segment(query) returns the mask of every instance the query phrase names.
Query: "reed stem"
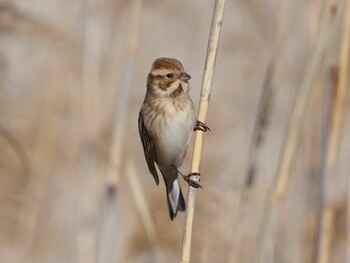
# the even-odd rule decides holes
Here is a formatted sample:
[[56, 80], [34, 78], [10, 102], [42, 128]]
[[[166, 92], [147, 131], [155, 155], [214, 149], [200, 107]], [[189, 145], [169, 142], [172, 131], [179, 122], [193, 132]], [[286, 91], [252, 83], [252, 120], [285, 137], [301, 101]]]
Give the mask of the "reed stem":
[[[224, 14], [225, 4], [225, 0], [216, 0], [215, 2], [209, 38], [207, 50], [205, 67], [203, 76], [201, 92], [199, 108], [198, 120], [205, 123], [208, 109], [212, 83], [218, 46]], [[189, 263], [191, 256], [191, 247], [195, 204], [196, 196], [196, 188], [189, 186], [187, 201], [187, 205], [183, 236], [183, 241], [181, 263]], [[201, 159], [203, 136], [203, 131], [197, 130], [195, 134], [194, 146], [193, 151], [191, 169], [191, 173], [198, 173]], [[200, 181], [200, 176], [192, 176], [195, 181]]]

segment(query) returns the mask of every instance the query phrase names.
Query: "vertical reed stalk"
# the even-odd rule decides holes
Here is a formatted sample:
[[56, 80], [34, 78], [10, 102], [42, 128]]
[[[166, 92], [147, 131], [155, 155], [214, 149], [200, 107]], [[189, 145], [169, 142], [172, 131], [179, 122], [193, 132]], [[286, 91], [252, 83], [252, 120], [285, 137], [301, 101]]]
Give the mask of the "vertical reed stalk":
[[155, 226], [152, 219], [149, 207], [147, 204], [139, 179], [137, 178], [137, 174], [134, 163], [130, 159], [127, 163], [126, 170], [128, 183], [131, 190], [131, 193], [135, 202], [137, 209], [138, 210], [148, 238], [151, 244], [156, 263], [166, 262], [161, 249], [159, 245], [158, 238], [157, 238]]
[[[111, 254], [110, 258], [115, 258], [118, 254], [120, 250], [114, 250], [115, 244], [110, 242], [110, 233], [115, 225], [115, 220], [118, 216], [118, 212], [116, 204], [116, 193], [118, 186], [119, 178], [122, 171], [123, 149], [128, 117], [128, 107], [131, 88], [131, 82], [133, 74], [133, 69], [138, 43], [140, 20], [140, 16], [142, 8], [143, 0], [133, 0], [131, 3], [130, 19], [125, 43], [123, 47], [123, 54], [121, 58], [117, 57], [111, 59], [108, 83], [110, 88], [117, 91], [109, 92], [107, 96], [112, 96], [112, 100], [113, 104], [112, 109], [113, 112], [112, 117], [113, 124], [111, 126], [112, 132], [111, 144], [108, 149], [109, 153], [109, 165], [106, 172], [106, 185], [107, 191], [104, 202], [105, 206], [103, 210], [105, 215], [102, 219], [100, 237], [101, 241], [99, 255], [100, 255], [99, 262], [108, 262], [109, 258], [105, 255]], [[122, 70], [116, 71], [118, 62], [123, 65]], [[107, 103], [106, 109], [109, 110], [109, 106]], [[112, 75], [117, 73], [117, 78]]]
[[[333, 87], [334, 95], [330, 104], [330, 110], [328, 111], [330, 114], [328, 135], [325, 164], [327, 170], [325, 172], [328, 177], [334, 177], [336, 174], [337, 163], [340, 143], [347, 109], [347, 104], [349, 72], [349, 67], [350, 61], [349, 57], [350, 53], [350, 1], [345, 1], [345, 11], [343, 15], [343, 29], [341, 39], [339, 58], [339, 67], [334, 89]], [[326, 201], [323, 204], [320, 231], [318, 239], [318, 249], [317, 258], [319, 263], [329, 263], [332, 259], [332, 250], [331, 243], [333, 239], [333, 231], [332, 227], [335, 223], [334, 212]], [[350, 247], [349, 242], [350, 232], [348, 230], [347, 251], [347, 263], [350, 259]], [[328, 187], [326, 178], [324, 178], [323, 188], [327, 198], [327, 188]], [[350, 220], [348, 219], [347, 229], [349, 228]]]
[[[215, 1], [207, 51], [206, 60], [203, 77], [202, 84], [199, 108], [198, 120], [205, 123], [208, 109], [212, 83], [218, 46], [224, 14], [225, 4], [225, 0], [217, 0]], [[189, 263], [191, 255], [191, 247], [193, 227], [193, 222], [195, 205], [196, 195], [196, 189], [190, 186], [189, 185], [187, 200], [187, 205], [183, 236], [183, 241], [181, 263]], [[203, 131], [197, 130], [195, 134], [193, 153], [192, 158], [191, 171], [192, 173], [199, 172], [201, 157], [203, 137]], [[201, 179], [197, 175], [194, 180], [198, 181]]]
[[334, 212], [330, 206], [324, 208], [322, 212], [321, 228], [320, 232], [323, 234], [319, 240], [318, 257], [317, 262], [320, 263], [331, 263], [332, 240], [334, 232], [333, 230], [334, 220]]
[[290, 169], [294, 159], [297, 146], [300, 136], [300, 128], [310, 94], [314, 85], [313, 84], [315, 80], [324, 56], [328, 41], [329, 31], [334, 13], [333, 14], [334, 0], [325, 0], [323, 6], [322, 16], [320, 20], [320, 24], [315, 46], [309, 67], [307, 69], [301, 88], [296, 96], [295, 102], [291, 113], [286, 140], [276, 175], [276, 182], [272, 197], [279, 199], [284, 197], [289, 179]]
[[135, 56], [138, 44], [139, 29], [140, 23], [140, 17], [142, 9], [143, 0], [134, 0], [131, 14], [131, 18], [125, 50], [124, 65], [124, 69], [121, 76], [121, 82], [117, 97], [116, 110], [115, 110], [117, 119], [114, 130], [110, 151], [110, 166], [107, 173], [107, 184], [110, 189], [116, 190], [120, 174], [122, 157], [123, 141], [126, 128], [126, 124], [128, 116], [127, 106], [129, 101], [130, 91], [130, 82], [131, 84]]
[[[89, 263], [94, 261], [98, 253], [97, 249], [98, 237], [93, 228], [87, 227], [87, 223], [94, 217], [96, 210], [98, 198], [102, 193], [97, 185], [98, 179], [95, 175], [96, 171], [96, 161], [86, 155], [83, 146], [87, 145], [94, 141], [98, 134], [98, 122], [100, 118], [100, 97], [101, 65], [102, 43], [102, 36], [100, 28], [102, 28], [100, 8], [102, 4], [95, 0], [91, 0], [84, 3], [83, 12], [83, 36], [82, 34], [83, 47], [82, 70], [80, 96], [80, 102], [79, 139], [79, 162], [78, 167], [79, 175], [78, 179], [79, 187], [77, 192], [79, 201], [77, 239], [77, 261]], [[96, 186], [88, 188], [92, 185]], [[89, 188], [89, 191], [85, 190]]]
[[268, 127], [273, 106], [276, 91], [275, 78], [275, 74], [278, 68], [278, 63], [281, 47], [285, 36], [285, 32], [287, 21], [291, 7], [290, 0], [283, 0], [281, 3], [274, 27], [273, 36], [273, 40], [263, 86], [263, 90], [260, 99], [257, 111], [257, 117], [254, 124], [253, 133], [249, 150], [247, 171], [245, 181], [245, 187], [249, 187], [253, 183], [256, 169], [257, 155], [265, 139], [265, 132]]
[[249, 226], [244, 219], [246, 215], [252, 208], [247, 205], [248, 198], [252, 193], [252, 187], [255, 181], [257, 169], [257, 162], [261, 148], [264, 142], [265, 137], [265, 133], [268, 128], [271, 116], [272, 109], [275, 101], [275, 95], [277, 87], [275, 84], [275, 80], [278, 74], [278, 69], [280, 62], [280, 55], [283, 43], [285, 39], [287, 25], [290, 19], [290, 16], [294, 7], [290, 0], [283, 0], [280, 4], [278, 13], [274, 25], [272, 40], [272, 44], [270, 52], [264, 80], [257, 111], [257, 116], [255, 120], [253, 131], [248, 154], [248, 162], [245, 174], [244, 180], [241, 184], [238, 202], [238, 206], [234, 215], [232, 231], [231, 246], [227, 262], [233, 263], [238, 262], [241, 254], [242, 245], [240, 241]]
[[273, 262], [279, 214], [281, 204], [285, 197], [287, 190], [292, 165], [294, 161], [298, 143], [300, 138], [300, 130], [304, 115], [308, 105], [309, 98], [322, 63], [326, 50], [332, 22], [334, 17], [334, 0], [324, 0], [322, 11], [316, 38], [315, 46], [311, 55], [310, 63], [307, 68], [301, 87], [296, 95], [291, 114], [285, 142], [271, 191], [270, 192], [270, 197], [267, 202], [265, 211], [263, 221], [260, 227], [259, 239], [254, 262]]
[[346, 111], [348, 88], [350, 56], [350, 5], [349, 1], [346, 1], [345, 5], [343, 28], [340, 50], [339, 59], [339, 68], [337, 80], [338, 80], [334, 97], [332, 112], [331, 123], [330, 137], [329, 146], [329, 154], [328, 159], [330, 171], [334, 171], [338, 157], [339, 146], [341, 138], [341, 134], [343, 127]]
[[324, 263], [329, 262], [331, 248], [330, 244], [330, 240], [332, 236], [332, 231], [331, 226], [332, 221], [330, 215], [331, 210], [327, 205], [327, 201], [329, 194], [329, 187], [327, 187], [327, 178], [329, 178], [329, 166], [327, 160], [329, 148], [329, 132], [330, 118], [331, 92], [336, 84], [331, 75], [331, 85], [325, 84], [323, 88], [322, 111], [321, 143], [320, 164], [320, 183], [319, 206], [317, 214], [317, 223], [318, 229], [316, 237], [316, 254], [315, 261], [320, 263], [322, 262]]

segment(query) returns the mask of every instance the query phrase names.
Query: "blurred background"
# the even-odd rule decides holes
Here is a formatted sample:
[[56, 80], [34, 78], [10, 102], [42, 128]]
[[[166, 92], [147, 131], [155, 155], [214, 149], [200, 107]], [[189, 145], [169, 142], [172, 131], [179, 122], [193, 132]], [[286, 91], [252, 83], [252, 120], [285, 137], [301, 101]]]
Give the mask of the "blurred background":
[[[157, 187], [147, 169], [137, 128], [138, 111], [145, 95], [146, 78], [154, 59], [161, 56], [178, 58], [191, 76], [191, 95], [197, 110], [214, 1], [104, 0], [30, 0], [0, 0], [0, 262], [180, 262], [184, 214], [180, 212], [173, 222], [169, 219], [163, 182]], [[348, 94], [350, 23], [350, 0], [269, 0], [227, 1], [215, 72], [207, 123], [212, 131], [205, 134], [201, 168], [203, 189], [197, 191], [192, 257], [193, 262], [209, 262], [246, 263], [250, 262], [301, 263], [319, 262], [326, 263], [350, 262], [350, 185], [348, 178], [350, 167], [350, 128]], [[181, 169], [186, 174], [190, 169], [192, 145]], [[187, 196], [187, 185], [181, 180], [183, 191]]]

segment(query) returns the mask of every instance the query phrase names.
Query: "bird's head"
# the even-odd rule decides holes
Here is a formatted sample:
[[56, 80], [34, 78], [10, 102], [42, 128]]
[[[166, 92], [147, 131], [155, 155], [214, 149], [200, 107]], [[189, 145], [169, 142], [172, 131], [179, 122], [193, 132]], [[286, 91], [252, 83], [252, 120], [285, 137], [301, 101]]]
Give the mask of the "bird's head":
[[151, 71], [148, 76], [147, 81], [147, 85], [149, 92], [158, 96], [176, 96], [184, 92], [186, 93], [189, 91], [189, 87], [188, 82], [191, 76], [185, 72], [181, 62], [175, 59], [171, 58], [158, 58], [153, 62]]

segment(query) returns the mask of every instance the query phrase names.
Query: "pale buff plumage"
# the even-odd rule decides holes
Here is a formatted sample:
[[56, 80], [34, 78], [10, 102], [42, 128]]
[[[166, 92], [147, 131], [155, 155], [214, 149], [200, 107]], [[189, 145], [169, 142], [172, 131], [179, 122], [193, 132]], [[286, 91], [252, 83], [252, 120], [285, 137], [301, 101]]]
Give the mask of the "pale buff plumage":
[[153, 64], [147, 79], [147, 90], [145, 98], [139, 114], [139, 131], [148, 167], [157, 184], [159, 184], [159, 179], [155, 165], [156, 163], [163, 176], [166, 187], [170, 218], [173, 220], [178, 211], [185, 211], [185, 202], [177, 179], [178, 175], [178, 169], [182, 164], [184, 158], [190, 141], [192, 132], [196, 124], [196, 118], [192, 101], [189, 95], [189, 88], [188, 81], [190, 77], [184, 70], [182, 65], [177, 59], [163, 58], [158, 58]]

